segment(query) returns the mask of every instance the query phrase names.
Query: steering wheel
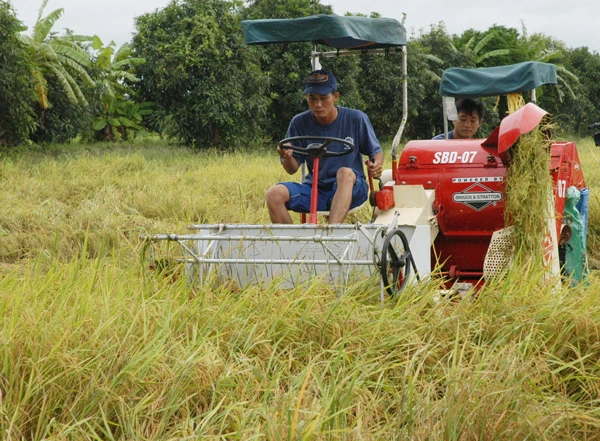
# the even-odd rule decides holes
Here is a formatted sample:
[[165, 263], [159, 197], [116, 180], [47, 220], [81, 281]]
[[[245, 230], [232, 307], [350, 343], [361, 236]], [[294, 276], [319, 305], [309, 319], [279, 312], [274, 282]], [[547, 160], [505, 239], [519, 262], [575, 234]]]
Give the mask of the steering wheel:
[[[354, 151], [356, 147], [347, 139], [343, 139], [334, 137], [318, 136], [296, 136], [283, 139], [278, 144], [278, 148], [292, 150], [301, 155], [316, 157], [334, 157], [346, 155]], [[285, 144], [295, 141], [300, 141], [303, 140], [307, 140], [322, 141], [320, 142], [311, 143], [305, 147], [302, 146], [286, 145]], [[337, 142], [343, 144], [343, 150], [337, 151], [328, 150], [327, 146], [334, 142]]]

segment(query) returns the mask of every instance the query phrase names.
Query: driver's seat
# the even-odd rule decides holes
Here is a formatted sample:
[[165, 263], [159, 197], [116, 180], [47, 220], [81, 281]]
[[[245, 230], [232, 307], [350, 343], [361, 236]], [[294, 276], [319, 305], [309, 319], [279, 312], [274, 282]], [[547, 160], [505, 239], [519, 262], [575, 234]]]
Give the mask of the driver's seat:
[[[368, 198], [364, 203], [356, 207], [349, 209], [346, 215], [346, 216], [354, 213], [358, 211], [364, 207], [368, 202]], [[317, 211], [317, 216], [320, 216], [328, 218], [330, 213], [329, 211]], [[306, 223], [306, 218], [307, 212], [301, 212], [301, 223]]]

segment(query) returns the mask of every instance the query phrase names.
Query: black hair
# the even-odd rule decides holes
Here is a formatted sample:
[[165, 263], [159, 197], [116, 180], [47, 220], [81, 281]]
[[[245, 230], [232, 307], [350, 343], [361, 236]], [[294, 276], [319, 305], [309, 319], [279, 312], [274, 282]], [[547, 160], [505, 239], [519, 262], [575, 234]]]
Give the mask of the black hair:
[[480, 120], [483, 120], [485, 109], [483, 103], [470, 98], [466, 98], [464, 99], [460, 99], [456, 101], [456, 105], [457, 113], [463, 112], [469, 115], [473, 115], [473, 112], [477, 112]]

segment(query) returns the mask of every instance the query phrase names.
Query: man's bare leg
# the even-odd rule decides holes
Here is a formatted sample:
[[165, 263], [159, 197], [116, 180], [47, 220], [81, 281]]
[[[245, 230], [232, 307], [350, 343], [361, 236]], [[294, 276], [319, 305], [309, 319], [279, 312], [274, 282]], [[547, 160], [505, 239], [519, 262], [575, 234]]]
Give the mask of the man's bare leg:
[[352, 195], [353, 187], [356, 181], [356, 174], [352, 169], [345, 167], [339, 169], [336, 176], [337, 182], [337, 188], [332, 203], [328, 222], [331, 224], [337, 224], [342, 223], [350, 207], [352, 200]]
[[268, 189], [266, 196], [266, 200], [269, 211], [270, 218], [272, 223], [287, 224], [293, 224], [292, 219], [285, 205], [290, 199], [289, 191], [285, 185], [277, 184]]

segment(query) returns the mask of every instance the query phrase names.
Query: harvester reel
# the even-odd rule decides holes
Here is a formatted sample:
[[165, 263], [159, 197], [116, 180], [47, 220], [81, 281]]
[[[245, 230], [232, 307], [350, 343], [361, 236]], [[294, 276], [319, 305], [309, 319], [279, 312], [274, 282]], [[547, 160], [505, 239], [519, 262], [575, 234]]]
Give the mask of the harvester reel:
[[410, 275], [411, 265], [415, 268], [415, 265], [409, 247], [408, 241], [404, 233], [399, 229], [394, 229], [388, 233], [384, 241], [382, 250], [380, 271], [384, 287], [391, 296], [397, 296], [404, 288]]
[[[316, 157], [334, 157], [346, 155], [354, 151], [356, 147], [347, 139], [343, 139], [334, 137], [316, 136], [296, 136], [283, 139], [278, 144], [278, 148], [292, 150], [301, 155]], [[288, 144], [294, 141], [307, 141], [305, 140], [320, 141], [315, 143], [310, 143], [307, 147]], [[327, 147], [334, 142], [343, 144], [343, 151], [338, 151], [328, 150]]]

